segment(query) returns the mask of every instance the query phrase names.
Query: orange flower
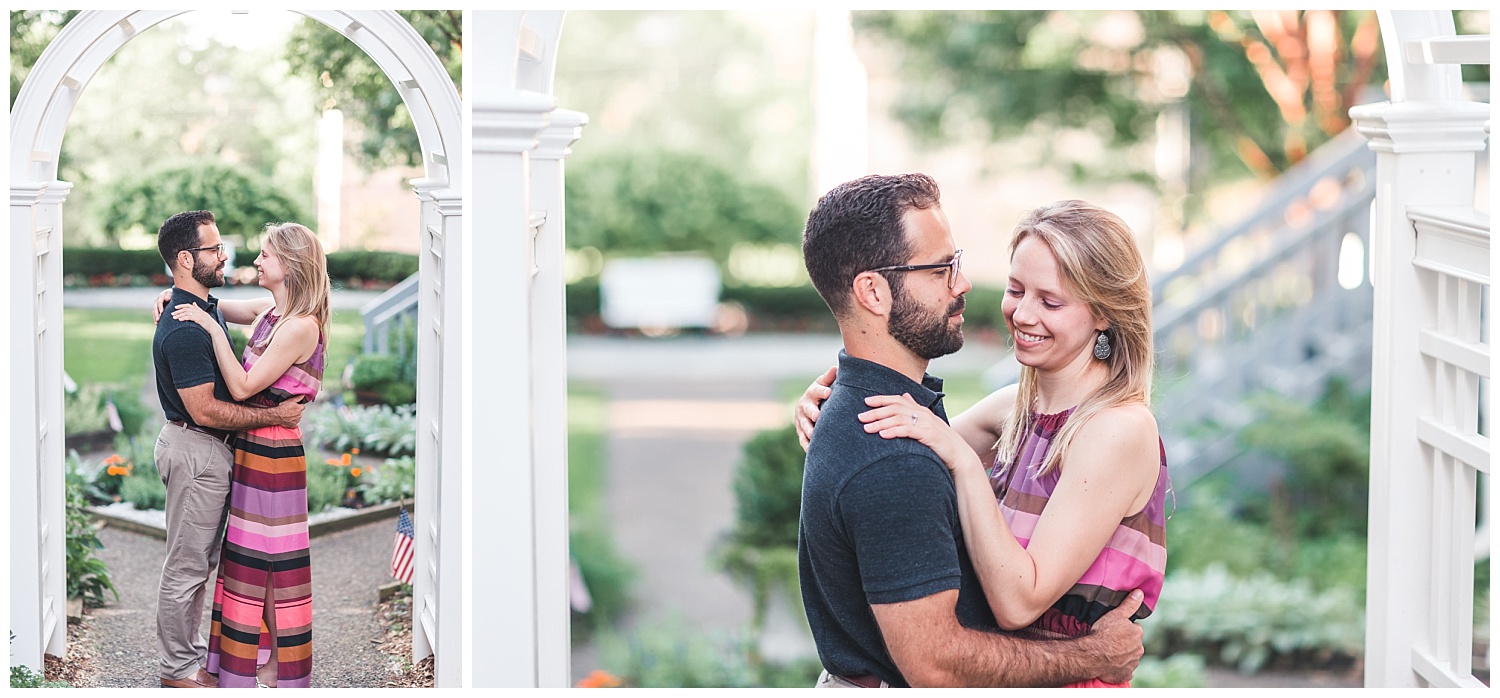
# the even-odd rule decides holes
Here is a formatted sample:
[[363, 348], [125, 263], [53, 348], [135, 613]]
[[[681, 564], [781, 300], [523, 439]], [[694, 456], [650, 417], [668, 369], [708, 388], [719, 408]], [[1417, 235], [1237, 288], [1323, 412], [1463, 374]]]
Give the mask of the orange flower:
[[332, 466], [340, 466], [341, 464], [340, 459], [333, 458], [325, 459], [325, 463]]
[[104, 464], [109, 465], [116, 465], [120, 463], [124, 462], [125, 459], [118, 454], [112, 454], [104, 460]]
[[132, 470], [133, 466], [131, 465], [126, 465], [121, 468], [122, 475], [127, 476], [131, 475]]
[[358, 467], [353, 467], [350, 472], [353, 477], [359, 477], [363, 471]]
[[[117, 466], [113, 465], [108, 465], [106, 471], [108, 476], [115, 476], [120, 474], [120, 470]], [[106, 464], [110, 461], [106, 460]]]
[[580, 688], [614, 688], [622, 685], [622, 680], [618, 677], [602, 670], [596, 669], [587, 676], [579, 681], [575, 687]]
[[360, 452], [358, 448], [352, 448], [350, 452], [356, 455]]
[[340, 465], [347, 466], [351, 464], [352, 458], [350, 453], [343, 453], [341, 459]]

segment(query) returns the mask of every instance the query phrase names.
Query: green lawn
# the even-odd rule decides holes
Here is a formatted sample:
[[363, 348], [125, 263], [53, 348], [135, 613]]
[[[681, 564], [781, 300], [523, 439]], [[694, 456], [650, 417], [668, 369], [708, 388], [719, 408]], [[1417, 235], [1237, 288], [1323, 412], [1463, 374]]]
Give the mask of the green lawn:
[[[149, 373], [152, 341], [155, 329], [149, 310], [89, 309], [64, 309], [64, 369], [72, 379], [80, 385], [94, 383], [117, 383], [141, 386]], [[359, 354], [364, 330], [362, 317], [357, 309], [334, 310], [331, 324], [325, 375], [325, 390], [331, 392], [338, 387], [345, 364]]]
[[603, 441], [606, 424], [606, 405], [604, 392], [593, 386], [570, 383], [568, 390], [568, 442], [569, 486], [568, 493], [570, 517], [575, 526], [603, 526], [607, 524], [604, 508], [604, 477], [605, 473]]
[[148, 373], [151, 360], [151, 345], [155, 328], [149, 310], [87, 309], [64, 309], [64, 369], [73, 380], [81, 385], [93, 383], [119, 383], [141, 386]]

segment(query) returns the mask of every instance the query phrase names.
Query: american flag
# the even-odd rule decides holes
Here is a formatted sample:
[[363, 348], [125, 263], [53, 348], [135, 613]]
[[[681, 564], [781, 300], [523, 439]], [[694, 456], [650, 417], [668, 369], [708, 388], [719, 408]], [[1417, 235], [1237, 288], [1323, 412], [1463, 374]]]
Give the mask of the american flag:
[[405, 507], [400, 510], [397, 526], [397, 531], [394, 541], [394, 549], [391, 561], [391, 576], [406, 584], [411, 584], [414, 567], [414, 525]]

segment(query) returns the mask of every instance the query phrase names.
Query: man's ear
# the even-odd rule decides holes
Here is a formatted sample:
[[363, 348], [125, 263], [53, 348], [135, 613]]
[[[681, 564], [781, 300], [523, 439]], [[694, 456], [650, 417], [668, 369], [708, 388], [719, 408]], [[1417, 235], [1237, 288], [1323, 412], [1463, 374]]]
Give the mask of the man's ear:
[[888, 280], [882, 275], [876, 272], [863, 272], [855, 277], [852, 287], [852, 296], [855, 305], [872, 314], [883, 317], [889, 314], [893, 299], [891, 290]]

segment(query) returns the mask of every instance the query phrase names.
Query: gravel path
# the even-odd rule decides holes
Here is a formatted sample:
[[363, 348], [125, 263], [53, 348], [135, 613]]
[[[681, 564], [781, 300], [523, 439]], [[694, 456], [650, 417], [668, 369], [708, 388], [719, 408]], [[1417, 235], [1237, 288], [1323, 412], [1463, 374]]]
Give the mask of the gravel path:
[[[390, 581], [388, 567], [394, 529], [394, 520], [384, 520], [314, 538], [311, 544], [314, 593], [313, 687], [378, 687], [392, 674], [388, 659], [375, 649], [384, 634], [375, 616], [377, 587]], [[107, 527], [99, 535], [105, 546], [98, 556], [108, 564], [121, 600], [88, 612], [95, 619], [88, 640], [98, 668], [98, 687], [158, 687], [155, 620], [156, 592], [165, 551], [164, 543], [155, 538]], [[205, 611], [202, 630], [207, 634], [209, 614]]]

